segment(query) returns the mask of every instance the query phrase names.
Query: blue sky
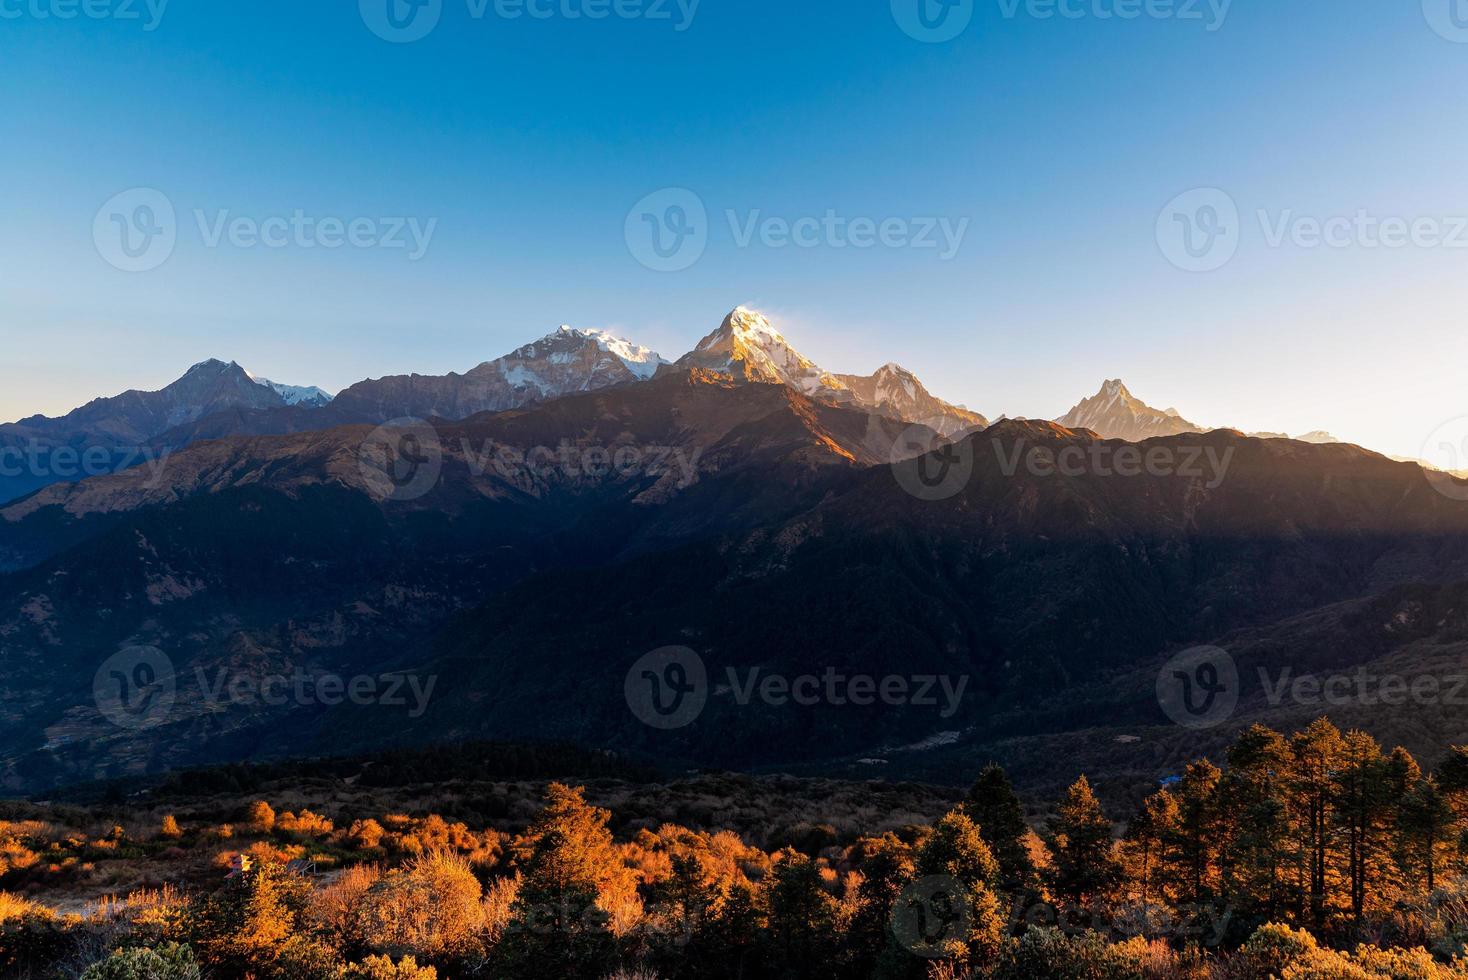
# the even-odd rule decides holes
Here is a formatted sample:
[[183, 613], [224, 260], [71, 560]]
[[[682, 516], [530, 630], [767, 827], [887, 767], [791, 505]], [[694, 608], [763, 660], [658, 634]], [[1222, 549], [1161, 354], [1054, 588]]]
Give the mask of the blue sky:
[[[609, 327], [676, 358], [741, 302], [767, 311], [795, 345], [831, 371], [868, 371], [892, 359], [918, 372], [936, 393], [987, 413], [1053, 417], [1115, 376], [1148, 401], [1204, 423], [1296, 432], [1323, 428], [1382, 451], [1415, 455], [1440, 424], [1466, 414], [1468, 246], [1372, 247], [1354, 224], [1342, 247], [1311, 247], [1296, 220], [1350, 216], [1432, 222], [1441, 238], [1457, 241], [1456, 216], [1467, 216], [1468, 45], [1437, 0], [1394, 3], [1235, 0], [1220, 21], [1217, 4], [1162, 0], [1134, 20], [1108, 16], [1129, 0], [1067, 0], [1072, 17], [1045, 17], [1045, 0], [974, 0], [970, 24], [954, 40], [928, 44], [904, 33], [891, 3], [702, 0], [695, 8], [621, 0], [644, 16], [572, 19], [598, 0], [536, 0], [551, 17], [473, 16], [472, 0], [444, 0], [437, 26], [419, 41], [391, 44], [370, 30], [358, 2], [169, 3], [153, 26], [146, 0], [87, 0], [107, 18], [59, 17], [82, 0], [0, 0], [0, 57], [8, 78], [0, 122], [0, 346], [5, 366], [0, 419], [65, 411], [99, 394], [161, 386], [204, 357], [229, 358], [278, 381], [336, 388], [383, 373], [461, 371], [564, 324]], [[220, 218], [258, 223], [298, 212], [310, 219], [368, 220], [380, 237], [400, 218], [433, 230], [420, 258], [409, 249], [277, 247], [208, 240]], [[143, 273], [116, 269], [95, 245], [94, 222], [105, 202], [138, 187], [160, 192], [176, 211], [176, 243], [164, 264]], [[689, 268], [661, 273], [639, 263], [625, 233], [633, 204], [665, 187], [691, 190], [707, 212], [707, 248]], [[1159, 245], [1158, 216], [1180, 193], [1220, 188], [1240, 211], [1233, 259], [1208, 273], [1180, 270]], [[966, 226], [958, 251], [886, 245], [842, 248], [823, 230], [810, 248], [737, 240], [749, 221], [827, 216], [919, 232], [929, 219]]]

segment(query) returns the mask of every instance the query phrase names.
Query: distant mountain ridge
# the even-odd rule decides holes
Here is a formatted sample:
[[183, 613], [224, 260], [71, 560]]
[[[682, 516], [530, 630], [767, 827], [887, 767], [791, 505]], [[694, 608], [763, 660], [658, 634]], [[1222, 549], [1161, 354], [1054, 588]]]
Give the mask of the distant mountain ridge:
[[1135, 442], [1157, 437], [1204, 432], [1203, 428], [1185, 419], [1174, 409], [1161, 410], [1153, 408], [1134, 396], [1120, 379], [1106, 381], [1098, 393], [1080, 402], [1055, 422], [1069, 429], [1088, 429], [1107, 439], [1118, 439]]
[[[1210, 431], [1208, 427], [1198, 425], [1184, 418], [1176, 408], [1156, 409], [1135, 396], [1119, 378], [1105, 381], [1097, 394], [1081, 401], [1055, 422], [1069, 429], [1086, 429], [1095, 432], [1103, 438], [1137, 442], [1160, 437]], [[1280, 432], [1249, 432], [1252, 438], [1287, 439], [1317, 445], [1339, 444], [1343, 441], [1326, 431], [1317, 430], [1296, 436]]]
[[[0, 452], [42, 447], [48, 452], [61, 447], [110, 453], [109, 462], [69, 478], [37, 465], [17, 476], [0, 472], [0, 505], [46, 485], [136, 464], [140, 455], [155, 458], [203, 439], [287, 434], [360, 423], [381, 423], [404, 417], [458, 421], [485, 412], [516, 411], [571, 395], [646, 382], [665, 372], [707, 371], [739, 384], [779, 384], [818, 400], [925, 427], [949, 440], [991, 426], [986, 416], [935, 397], [912, 371], [890, 362], [870, 375], [838, 374], [822, 368], [800, 352], [759, 312], [740, 305], [675, 364], [647, 348], [603, 330], [565, 327], [461, 374], [391, 376], [357, 382], [334, 397], [319, 387], [288, 385], [254, 377], [234, 363], [210, 360], [194, 366], [178, 381], [157, 392], [133, 392], [97, 400], [59, 419], [35, 417], [0, 428]], [[1055, 421], [1068, 430], [1091, 430], [1103, 438], [1134, 441], [1207, 431], [1172, 408], [1156, 409], [1139, 399], [1117, 378]], [[1325, 444], [1339, 441], [1327, 432], [1303, 434], [1297, 441]], [[1290, 438], [1282, 433], [1255, 433], [1260, 438]]]
[[282, 409], [291, 404], [316, 404], [331, 400], [324, 391], [257, 381], [236, 363], [212, 359], [193, 365], [180, 379], [157, 391], [131, 390], [116, 396], [99, 398], [61, 417], [34, 416], [0, 426], [0, 452], [24, 462], [0, 474], [0, 503], [56, 482], [69, 482], [137, 464], [151, 452], [153, 442], [166, 432], [221, 412]]
[[926, 425], [946, 437], [989, 425], [983, 416], [933, 397], [914, 374], [891, 362], [870, 376], [838, 375], [822, 369], [792, 347], [763, 314], [741, 306], [732, 311], [718, 329], [703, 339], [696, 348], [677, 362], [679, 368], [699, 368], [727, 375], [739, 381], [758, 383], [782, 383], [806, 395], [840, 404], [850, 404], [875, 414]]
[[857, 404], [872, 412], [919, 422], [929, 426], [945, 437], [955, 438], [966, 432], [986, 428], [991, 424], [985, 417], [962, 406], [956, 406], [933, 396], [913, 373], [894, 363], [888, 363], [871, 376], [835, 375], [836, 379], [850, 390]]
[[601, 330], [564, 327], [503, 357], [482, 363], [466, 373], [441, 376], [406, 375], [359, 382], [340, 393], [333, 404], [341, 411], [385, 421], [404, 416], [458, 420], [480, 413], [512, 410], [559, 397], [650, 379], [665, 362], [657, 353]]

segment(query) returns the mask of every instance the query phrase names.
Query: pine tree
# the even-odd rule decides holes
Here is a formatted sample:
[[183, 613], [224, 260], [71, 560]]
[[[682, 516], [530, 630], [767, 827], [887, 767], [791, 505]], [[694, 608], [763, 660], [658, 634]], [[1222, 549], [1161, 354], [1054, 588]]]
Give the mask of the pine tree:
[[710, 974], [717, 970], [717, 975], [742, 978], [754, 975], [752, 965], [757, 956], [762, 926], [762, 920], [753, 891], [741, 882], [732, 885], [716, 912], [715, 937]]
[[1447, 795], [1442, 790], [1436, 776], [1428, 776], [1419, 780], [1402, 800], [1400, 821], [1401, 843], [1399, 861], [1409, 877], [1421, 881], [1425, 895], [1431, 895], [1436, 888], [1440, 871], [1451, 860], [1452, 846], [1458, 836], [1458, 819]]
[[915, 867], [911, 847], [890, 832], [879, 838], [866, 838], [858, 842], [855, 852], [860, 855], [861, 882], [858, 887], [858, 906], [850, 927], [851, 946], [861, 954], [875, 959], [890, 942], [889, 923], [893, 909], [904, 889], [915, 879]]
[[659, 936], [655, 946], [664, 974], [673, 977], [694, 975], [700, 962], [711, 956], [715, 927], [715, 914], [722, 897], [714, 880], [705, 870], [697, 854], [676, 854], [671, 855], [671, 875], [651, 888], [652, 905], [659, 913], [659, 919], [668, 932]]
[[1035, 873], [1027, 845], [1029, 827], [1025, 821], [1022, 807], [1003, 768], [996, 764], [990, 764], [980, 774], [969, 791], [963, 805], [964, 811], [979, 829], [999, 864], [1002, 888], [1016, 892], [1032, 883]]
[[1139, 900], [1148, 915], [1153, 904], [1166, 901], [1172, 898], [1162, 866], [1168, 844], [1176, 835], [1179, 818], [1177, 802], [1173, 794], [1164, 790], [1153, 794], [1145, 799], [1129, 824], [1122, 843], [1122, 851], [1128, 876], [1139, 888]]
[[1059, 807], [1053, 835], [1054, 866], [1054, 889], [1059, 896], [1079, 905], [1104, 902], [1110, 899], [1121, 879], [1121, 869], [1114, 851], [1111, 824], [1093, 793], [1087, 778], [1083, 775], [1071, 786]]
[[506, 976], [539, 976], [560, 970], [569, 975], [601, 969], [609, 962], [613, 946], [607, 912], [598, 902], [606, 895], [623, 891], [629, 879], [617, 856], [609, 830], [610, 812], [586, 804], [583, 790], [553, 783], [547, 790], [546, 805], [517, 849], [524, 880], [513, 908], [506, 938], [497, 950], [499, 971]]
[[777, 975], [784, 974], [794, 977], [810, 978], [830, 976], [834, 971], [837, 945], [837, 902], [823, 887], [819, 867], [809, 858], [789, 847], [778, 853], [766, 884], [765, 899], [768, 915], [770, 949]]
[[1335, 820], [1341, 829], [1346, 853], [1346, 874], [1351, 916], [1358, 925], [1364, 915], [1368, 892], [1380, 899], [1385, 897], [1395, 817], [1391, 787], [1391, 769], [1377, 742], [1365, 732], [1351, 731], [1343, 738], [1340, 769], [1336, 779], [1338, 790], [1335, 805]]
[[1440, 789], [1453, 806], [1461, 820], [1468, 820], [1468, 746], [1453, 746], [1447, 758], [1439, 766], [1436, 773]]
[[977, 826], [961, 808], [946, 814], [935, 827], [932, 834], [919, 850], [915, 860], [915, 873], [918, 878], [936, 875], [951, 876], [967, 887], [983, 886], [991, 889], [996, 886], [1001, 872], [999, 865]]
[[997, 952], [1005, 926], [995, 893], [1002, 871], [979, 829], [961, 807], [943, 817], [918, 852], [915, 859], [915, 877], [919, 880], [933, 876], [945, 876], [954, 880], [965, 894], [955, 897], [966, 903], [970, 930], [967, 935], [953, 937], [963, 948], [959, 958], [970, 965], [988, 962]]
[[227, 882], [223, 888], [204, 899], [194, 911], [189, 927], [194, 945], [205, 965], [215, 973], [225, 976], [273, 975], [276, 964], [292, 940], [301, 934], [312, 891], [309, 881], [288, 871], [280, 864], [261, 862]]
[[1171, 791], [1177, 801], [1178, 817], [1170, 839], [1170, 863], [1173, 867], [1173, 879], [1180, 901], [1195, 906], [1210, 901], [1217, 894], [1220, 884], [1218, 856], [1226, 836], [1218, 789], [1222, 773], [1207, 760], [1189, 764], [1182, 779]]
[[1277, 732], [1257, 724], [1240, 735], [1228, 752], [1228, 769], [1220, 785], [1221, 807], [1234, 825], [1225, 842], [1220, 864], [1224, 880], [1223, 889], [1229, 903], [1251, 924], [1256, 925], [1282, 918], [1290, 898], [1284, 873], [1289, 861], [1290, 825], [1288, 807], [1289, 775], [1294, 764], [1289, 742]]
[[1289, 783], [1291, 838], [1296, 844], [1295, 857], [1297, 885], [1305, 899], [1308, 919], [1317, 931], [1325, 927], [1331, 890], [1336, 886], [1339, 871], [1334, 865], [1337, 856], [1334, 832], [1334, 807], [1337, 791], [1336, 776], [1340, 769], [1345, 746], [1340, 732], [1328, 719], [1320, 718], [1290, 740], [1292, 761]]

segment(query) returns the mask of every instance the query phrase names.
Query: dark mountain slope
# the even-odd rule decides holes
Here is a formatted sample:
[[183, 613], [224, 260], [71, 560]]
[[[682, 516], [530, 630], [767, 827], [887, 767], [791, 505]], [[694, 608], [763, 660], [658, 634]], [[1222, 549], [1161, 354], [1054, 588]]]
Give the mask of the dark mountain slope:
[[[1084, 712], [1047, 720], [1042, 705], [1093, 689], [1118, 671], [1236, 629], [1260, 627], [1321, 606], [1419, 581], [1448, 581], [1468, 575], [1468, 507], [1432, 492], [1419, 470], [1349, 447], [1316, 447], [1249, 439], [1228, 431], [1153, 440], [1142, 446], [1172, 453], [1209, 449], [1230, 464], [1221, 481], [1175, 475], [1062, 477], [1003, 471], [1017, 447], [1107, 447], [1090, 436], [1039, 423], [1005, 423], [972, 440], [975, 474], [963, 491], [941, 503], [914, 499], [883, 468], [862, 473], [849, 489], [778, 525], [736, 533], [613, 568], [554, 573], [527, 581], [463, 618], [442, 638], [438, 656], [422, 669], [444, 676], [443, 694], [412, 732], [416, 739], [515, 734], [566, 737], [710, 765], [748, 766], [871, 753], [1006, 717], [1015, 736], [1082, 722]], [[629, 711], [622, 692], [629, 669], [643, 654], [671, 644], [693, 647], [715, 679], [757, 668], [769, 674], [969, 675], [969, 695], [956, 716], [921, 707], [735, 704], [731, 693], [716, 690], [696, 723], [671, 733], [646, 727]], [[343, 729], [364, 732], [369, 720]]]
[[[10, 788], [200, 761], [303, 751], [316, 731], [321, 705], [235, 706], [210, 703], [202, 680], [225, 668], [247, 678], [296, 672], [376, 675], [421, 657], [424, 641], [449, 614], [539, 571], [620, 561], [661, 545], [778, 522], [815, 504], [891, 451], [903, 424], [817, 404], [781, 386], [731, 386], [688, 375], [556, 401], [535, 410], [486, 416], [432, 430], [442, 454], [442, 476], [417, 499], [398, 501], [381, 496], [381, 447], [366, 426], [281, 437], [205, 442], [173, 455], [160, 482], [139, 471], [48, 489], [0, 512], [0, 547], [17, 569], [0, 579], [0, 718]], [[92, 696], [93, 677], [110, 654], [137, 643], [165, 650], [179, 674], [178, 702], [164, 725], [140, 731], [119, 730], [100, 715]], [[608, 457], [637, 462], [608, 472], [594, 461]]]

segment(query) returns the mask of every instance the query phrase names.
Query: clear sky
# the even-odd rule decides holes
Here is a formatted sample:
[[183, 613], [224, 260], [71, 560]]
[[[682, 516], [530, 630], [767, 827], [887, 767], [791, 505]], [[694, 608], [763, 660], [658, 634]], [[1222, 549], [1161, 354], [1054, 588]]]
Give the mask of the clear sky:
[[[252, 3], [140, 0], [0, 0], [0, 59], [6, 79], [0, 123], [0, 419], [63, 412], [97, 395], [162, 386], [207, 356], [236, 360], [258, 375], [336, 390], [366, 376], [466, 369], [566, 323], [610, 328], [676, 358], [741, 302], [767, 311], [796, 346], [831, 371], [869, 371], [892, 359], [916, 371], [937, 394], [986, 413], [1054, 417], [1114, 376], [1141, 397], [1202, 423], [1295, 432], [1323, 428], [1382, 451], [1415, 455], [1440, 423], [1468, 413], [1468, 246], [1468, 232], [1468, 134], [1468, 9], [1452, 20], [1447, 0], [1234, 0], [1224, 16], [1214, 0], [1059, 0], [1012, 0], [968, 0], [947, 14], [929, 0], [928, 23], [965, 29], [947, 42], [925, 35], [911, 0], [701, 0], [528, 0], [542, 16], [509, 17], [524, 0], [430, 0], [424, 11], [395, 0], [398, 23], [434, 29], [412, 43], [389, 43], [388, 0], [256, 0]], [[1208, 273], [1180, 270], [1169, 201], [1196, 188], [1220, 188], [1240, 211], [1232, 260]], [[386, 237], [397, 217], [432, 231], [423, 248], [320, 247], [324, 239], [291, 232], [282, 248], [211, 236], [223, 220], [292, 217], [361, 220], [363, 243]], [[687, 188], [706, 211], [707, 248], [688, 269], [650, 270], [628, 243], [645, 220], [679, 225], [665, 194], [639, 213], [633, 205], [662, 188]], [[153, 230], [136, 196], [104, 204], [135, 187], [156, 190], [176, 212], [173, 249], [159, 267], [135, 273], [104, 241], [113, 217]], [[1363, 213], [1371, 220], [1431, 221], [1405, 248], [1374, 247], [1371, 228], [1335, 229], [1343, 247], [1311, 247], [1308, 221]], [[966, 227], [957, 250], [912, 247], [928, 219]], [[767, 219], [823, 219], [807, 247], [783, 246]], [[828, 212], [843, 222], [889, 222], [889, 243], [844, 248], [855, 228], [823, 223]]]

